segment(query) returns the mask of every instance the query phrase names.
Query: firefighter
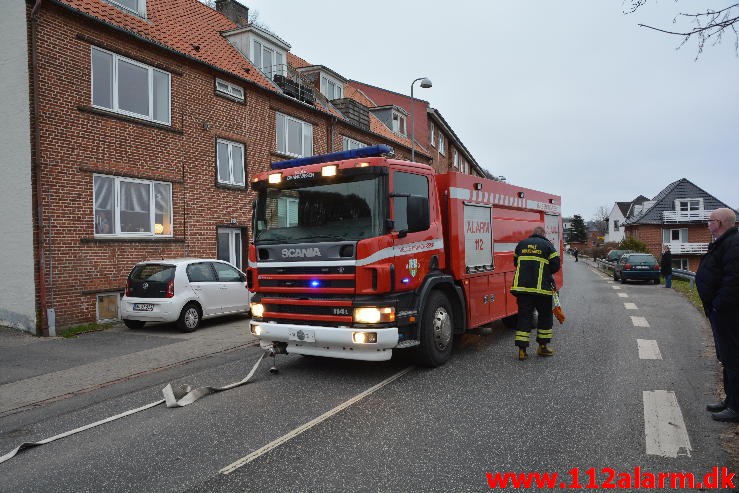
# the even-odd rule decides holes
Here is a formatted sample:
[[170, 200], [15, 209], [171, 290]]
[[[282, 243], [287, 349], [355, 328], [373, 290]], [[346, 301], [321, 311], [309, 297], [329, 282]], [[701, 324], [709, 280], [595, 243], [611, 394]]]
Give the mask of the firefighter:
[[515, 338], [515, 344], [518, 348], [518, 356], [520, 361], [528, 358], [526, 351], [529, 345], [530, 333], [533, 326], [533, 315], [535, 309], [538, 313], [537, 336], [538, 347], [537, 354], [541, 356], [551, 356], [555, 353], [548, 345], [552, 338], [553, 317], [552, 312], [552, 297], [556, 289], [553, 276], [560, 268], [560, 256], [553, 244], [545, 236], [545, 230], [541, 227], [536, 227], [530, 237], [519, 242], [515, 250], [514, 261], [516, 269], [511, 292], [517, 298], [518, 308], [518, 317]]

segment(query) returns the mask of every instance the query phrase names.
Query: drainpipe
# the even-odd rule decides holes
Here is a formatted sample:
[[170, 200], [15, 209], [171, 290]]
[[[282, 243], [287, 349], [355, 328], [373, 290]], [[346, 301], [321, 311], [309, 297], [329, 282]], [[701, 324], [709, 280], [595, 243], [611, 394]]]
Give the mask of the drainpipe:
[[[36, 221], [38, 228], [38, 238], [39, 306], [37, 310], [36, 335], [41, 336], [49, 336], [49, 328], [44, 322], [49, 319], [46, 312], [47, 300], [47, 293], [45, 265], [46, 265], [43, 228], [43, 207], [42, 194], [43, 188], [41, 184], [41, 152], [39, 122], [39, 82], [37, 48], [37, 38], [38, 12], [41, 6], [42, 0], [36, 0], [30, 15], [31, 21], [31, 41], [32, 83], [33, 87], [32, 102], [34, 114], [33, 125], [33, 143], [35, 158], [32, 164], [32, 171], [35, 177], [36, 187]], [[54, 327], [51, 332], [55, 332]]]

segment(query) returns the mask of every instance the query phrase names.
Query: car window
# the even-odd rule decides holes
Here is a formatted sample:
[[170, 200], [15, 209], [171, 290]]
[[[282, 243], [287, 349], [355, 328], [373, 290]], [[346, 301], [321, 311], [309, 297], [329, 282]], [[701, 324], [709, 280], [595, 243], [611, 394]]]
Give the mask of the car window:
[[167, 282], [174, 277], [175, 266], [162, 264], [145, 264], [141, 265], [135, 266], [130, 275], [130, 279], [138, 281], [159, 282]]
[[655, 257], [650, 254], [643, 254], [639, 255], [630, 255], [628, 259], [632, 262], [653, 262], [657, 263]]
[[229, 265], [217, 262], [214, 262], [213, 265], [218, 275], [219, 280], [223, 282], [241, 282], [242, 278], [241, 273], [236, 269]]
[[188, 278], [190, 282], [216, 282], [217, 279], [210, 262], [203, 262], [201, 263], [194, 263], [187, 266], [186, 271]]

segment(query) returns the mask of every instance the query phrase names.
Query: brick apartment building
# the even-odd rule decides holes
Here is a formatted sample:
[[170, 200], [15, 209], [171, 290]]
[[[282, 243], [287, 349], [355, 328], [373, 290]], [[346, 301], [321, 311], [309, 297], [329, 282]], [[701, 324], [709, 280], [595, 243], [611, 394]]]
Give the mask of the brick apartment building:
[[688, 180], [683, 178], [668, 185], [652, 199], [634, 206], [624, 224], [626, 236], [633, 237], [646, 244], [650, 253], [660, 258], [663, 244], [670, 244], [673, 260], [673, 267], [696, 272], [701, 256], [706, 253], [711, 237], [706, 223], [710, 212], [718, 208], [730, 207]]
[[[0, 100], [6, 118], [0, 123], [0, 153], [4, 175], [0, 185], [3, 282], [0, 286], [0, 323], [43, 335], [49, 328], [117, 318], [118, 301], [131, 265], [145, 259], [189, 256], [222, 258], [242, 267], [250, 231], [252, 193], [248, 187], [248, 176], [268, 169], [270, 162], [364, 145], [389, 144], [401, 159], [410, 159], [411, 145], [406, 129], [391, 128], [355, 98], [345, 97], [337, 74], [324, 66], [301, 74], [308, 64], [289, 52], [289, 44], [258, 26], [247, 25], [248, 9], [231, 0], [218, 0], [219, 12], [195, 0], [31, 0], [7, 3], [0, 24], [0, 38], [7, 49], [0, 56], [6, 86]], [[433, 164], [435, 158], [425, 145], [415, 143], [416, 161]]]

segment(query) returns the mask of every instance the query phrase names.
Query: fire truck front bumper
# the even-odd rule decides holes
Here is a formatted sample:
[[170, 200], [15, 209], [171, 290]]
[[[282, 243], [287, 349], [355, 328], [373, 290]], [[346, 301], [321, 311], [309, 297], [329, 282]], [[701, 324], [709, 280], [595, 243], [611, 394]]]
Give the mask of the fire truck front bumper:
[[[286, 349], [287, 353], [369, 361], [386, 361], [392, 357], [392, 349], [398, 345], [399, 340], [397, 327], [385, 328], [344, 328], [317, 326], [296, 325], [251, 321], [250, 325], [251, 333], [257, 335], [263, 348], [267, 349], [272, 347], [274, 342], [288, 343]], [[369, 342], [357, 342], [363, 340]]]

